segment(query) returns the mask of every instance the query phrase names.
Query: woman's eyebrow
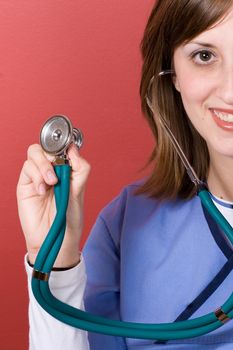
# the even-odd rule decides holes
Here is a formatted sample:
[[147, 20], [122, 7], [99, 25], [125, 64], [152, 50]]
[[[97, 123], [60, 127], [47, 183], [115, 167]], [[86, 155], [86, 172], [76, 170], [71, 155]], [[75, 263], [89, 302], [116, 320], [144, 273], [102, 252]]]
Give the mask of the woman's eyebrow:
[[191, 41], [187, 43], [187, 45], [190, 44], [197, 44], [201, 46], [213, 48], [216, 48], [213, 44], [201, 42], [195, 41]]

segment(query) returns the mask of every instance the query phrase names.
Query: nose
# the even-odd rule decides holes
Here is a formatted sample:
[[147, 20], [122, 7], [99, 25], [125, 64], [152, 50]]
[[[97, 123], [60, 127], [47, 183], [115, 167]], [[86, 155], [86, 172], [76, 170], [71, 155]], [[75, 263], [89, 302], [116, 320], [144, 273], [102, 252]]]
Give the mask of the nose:
[[221, 74], [219, 78], [219, 82], [217, 91], [218, 97], [226, 104], [233, 106], [233, 61], [230, 66], [231, 67], [226, 67], [226, 68]]

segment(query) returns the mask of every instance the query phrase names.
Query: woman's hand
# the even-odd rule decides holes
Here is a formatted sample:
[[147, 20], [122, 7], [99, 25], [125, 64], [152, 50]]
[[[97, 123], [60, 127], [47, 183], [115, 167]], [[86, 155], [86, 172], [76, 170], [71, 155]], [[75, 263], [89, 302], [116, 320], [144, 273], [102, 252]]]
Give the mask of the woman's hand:
[[[45, 153], [39, 144], [34, 144], [28, 147], [27, 159], [24, 163], [22, 168], [17, 186], [17, 200], [19, 216], [23, 232], [25, 237], [29, 261], [33, 264], [45, 237], [50, 229], [56, 213], [55, 199], [53, 186], [57, 183], [57, 178], [51, 162], [56, 158]], [[90, 164], [80, 156], [77, 147], [72, 143], [67, 152], [72, 168], [71, 172], [69, 204], [68, 205], [65, 237], [60, 251], [55, 262], [55, 267], [69, 267], [78, 263], [80, 255], [79, 250], [79, 243], [83, 228], [83, 217], [84, 195], [86, 182], [90, 171]]]

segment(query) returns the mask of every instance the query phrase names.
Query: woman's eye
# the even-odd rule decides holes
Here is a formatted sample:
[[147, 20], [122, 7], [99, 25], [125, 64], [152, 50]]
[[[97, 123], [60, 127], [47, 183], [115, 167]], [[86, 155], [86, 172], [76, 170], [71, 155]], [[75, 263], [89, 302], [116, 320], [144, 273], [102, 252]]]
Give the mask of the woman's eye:
[[202, 50], [197, 52], [196, 52], [192, 54], [191, 53], [191, 57], [197, 65], [198, 64], [203, 65], [212, 63], [213, 62], [212, 58], [216, 56], [211, 52], [207, 50]]

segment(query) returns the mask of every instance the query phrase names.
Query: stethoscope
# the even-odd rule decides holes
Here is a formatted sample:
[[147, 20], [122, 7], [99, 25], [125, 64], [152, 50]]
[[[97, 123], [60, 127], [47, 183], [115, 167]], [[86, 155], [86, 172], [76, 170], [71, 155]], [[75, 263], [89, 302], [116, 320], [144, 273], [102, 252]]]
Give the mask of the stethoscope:
[[[34, 265], [31, 284], [33, 293], [36, 299], [43, 309], [51, 315], [62, 322], [74, 327], [91, 332], [101, 333], [108, 335], [132, 338], [166, 340], [192, 338], [206, 334], [215, 330], [233, 318], [233, 292], [223, 305], [216, 310], [203, 316], [193, 319], [171, 323], [151, 324], [138, 323], [118, 321], [96, 316], [73, 307], [62, 302], [52, 295], [49, 286], [49, 276], [63, 241], [66, 225], [66, 213], [69, 197], [71, 167], [67, 155], [67, 149], [73, 141], [79, 149], [83, 143], [83, 136], [81, 130], [73, 127], [69, 119], [63, 115], [55, 115], [47, 120], [41, 129], [40, 138], [40, 142], [43, 149], [47, 153], [55, 156], [54, 168], [58, 181], [54, 188], [56, 207], [57, 212], [52, 225], [39, 251]], [[206, 184], [200, 180], [180, 147], [164, 118], [160, 114], [160, 122], [181, 159], [191, 180], [196, 187], [197, 194], [200, 198], [203, 205], [215, 221], [221, 228], [229, 240], [233, 245], [233, 229], [224, 217], [215, 206], [212, 200]], [[145, 97], [150, 109], [154, 115], [153, 105], [148, 93], [152, 89], [154, 80], [154, 75], [150, 81], [147, 93]], [[174, 73], [173, 69], [159, 72], [159, 76]]]

